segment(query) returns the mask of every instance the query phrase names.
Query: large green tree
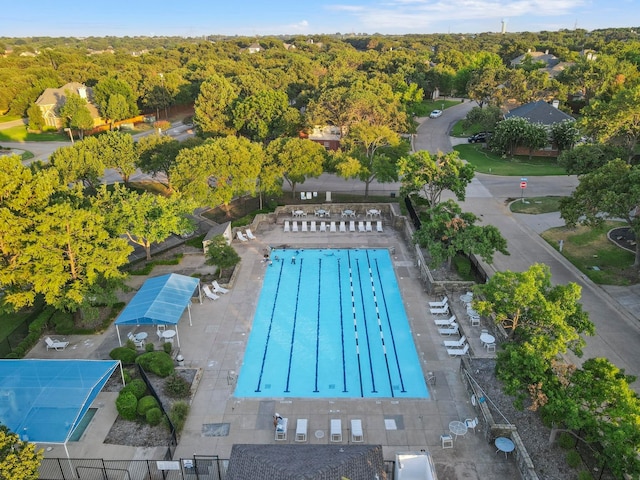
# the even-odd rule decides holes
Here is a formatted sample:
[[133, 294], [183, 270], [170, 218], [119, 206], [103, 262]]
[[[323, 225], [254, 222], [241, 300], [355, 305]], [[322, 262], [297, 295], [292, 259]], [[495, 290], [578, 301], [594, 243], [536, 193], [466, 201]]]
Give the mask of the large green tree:
[[232, 106], [238, 97], [239, 93], [238, 88], [228, 80], [222, 76], [213, 73], [200, 87], [200, 92], [196, 100], [195, 105], [194, 124], [199, 134], [203, 136], [223, 136], [237, 133], [231, 120]]
[[171, 170], [174, 165], [181, 146], [178, 141], [166, 135], [152, 134], [140, 138], [136, 144], [136, 148], [138, 156], [137, 165], [143, 172], [151, 174], [155, 177], [159, 174], [165, 174], [167, 190], [172, 191], [171, 174]]
[[98, 146], [101, 158], [106, 168], [112, 168], [118, 172], [125, 184], [127, 184], [131, 175], [135, 172], [137, 156], [135, 145], [133, 138], [130, 134], [113, 131], [108, 131], [98, 137]]
[[135, 94], [129, 84], [122, 80], [113, 77], [109, 77], [99, 81], [93, 89], [94, 99], [102, 116], [109, 121], [112, 130], [114, 122], [116, 122], [137, 115], [138, 111]]
[[564, 167], [569, 175], [579, 175], [588, 173], [597, 169], [607, 163], [615, 159], [622, 158], [626, 158], [626, 151], [622, 146], [600, 143], [589, 143], [579, 145], [569, 150], [565, 150], [558, 156], [558, 164]]
[[61, 147], [52, 154], [50, 158], [50, 164], [55, 167], [59, 174], [63, 184], [81, 183], [86, 187], [95, 190], [100, 183], [106, 168], [100, 146], [100, 142], [96, 137], [90, 136], [68, 147]]
[[295, 198], [296, 185], [301, 184], [308, 178], [318, 177], [323, 171], [323, 166], [326, 156], [326, 150], [319, 144], [309, 140], [297, 138], [281, 138], [270, 142], [265, 151], [265, 165], [268, 169], [260, 178], [272, 175], [285, 180], [291, 188], [292, 194]]
[[65, 103], [59, 110], [59, 115], [63, 122], [64, 127], [79, 131], [80, 140], [84, 137], [84, 132], [94, 127], [94, 122], [89, 109], [87, 101], [78, 94], [67, 91], [65, 93]]
[[232, 108], [232, 117], [234, 128], [241, 134], [253, 141], [266, 142], [285, 135], [291, 136], [301, 127], [301, 118], [297, 110], [289, 106], [287, 95], [283, 92], [272, 90], [263, 90], [255, 94], [238, 100]]
[[43, 455], [43, 450], [37, 450], [36, 445], [28, 442], [22, 441], [18, 435], [9, 431], [4, 425], [0, 425], [0, 479], [5, 480], [36, 480], [40, 477], [38, 471]]

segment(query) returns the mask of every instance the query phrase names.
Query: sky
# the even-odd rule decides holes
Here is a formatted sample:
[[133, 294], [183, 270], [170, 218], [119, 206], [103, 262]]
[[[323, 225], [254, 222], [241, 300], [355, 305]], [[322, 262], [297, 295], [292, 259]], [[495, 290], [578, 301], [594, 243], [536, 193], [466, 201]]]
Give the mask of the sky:
[[579, 28], [589, 30], [614, 27], [636, 27], [640, 25], [640, 0], [296, 0], [186, 0], [116, 0], [79, 2], [44, 0], [5, 1], [0, 10], [0, 37], [60, 36], [84, 37], [89, 36], [172, 36], [193, 37], [207, 35], [229, 35], [248, 36], [365, 33], [397, 34], [420, 33], [467, 33], [500, 32], [503, 20], [508, 32], [532, 32]]

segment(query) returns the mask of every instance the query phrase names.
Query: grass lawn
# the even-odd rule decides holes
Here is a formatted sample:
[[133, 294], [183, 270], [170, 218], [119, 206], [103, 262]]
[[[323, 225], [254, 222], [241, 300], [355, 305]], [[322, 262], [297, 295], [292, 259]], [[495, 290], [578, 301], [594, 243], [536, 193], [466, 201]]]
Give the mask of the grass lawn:
[[526, 156], [518, 156], [510, 158], [503, 158], [491, 152], [484, 148], [484, 144], [461, 144], [453, 148], [460, 153], [460, 157], [473, 165], [478, 173], [482, 173], [505, 176], [537, 176], [566, 175], [566, 170], [562, 167], [558, 166], [555, 158], [539, 157], [533, 157], [530, 159]]
[[0, 339], [4, 339], [8, 337], [10, 333], [28, 317], [32, 313], [29, 311], [18, 311], [20, 312], [4, 314], [0, 315]]
[[635, 255], [616, 246], [606, 238], [606, 233], [613, 228], [627, 225], [622, 222], [607, 221], [602, 226], [595, 228], [580, 226], [574, 229], [563, 227], [552, 228], [541, 235], [554, 249], [559, 250], [559, 241], [563, 240], [562, 255], [581, 271], [597, 284], [614, 285], [627, 285], [640, 283], [639, 270], [632, 268]]
[[519, 200], [511, 203], [510, 206], [510, 210], [515, 213], [532, 214], [539, 214], [559, 211], [559, 207], [560, 199], [565, 197], [555, 196], [550, 196], [546, 197], [535, 197], [525, 198], [525, 204]]
[[0, 116], [0, 123], [12, 122], [11, 121], [22, 119], [21, 118], [21, 116], [17, 115], [2, 115], [4, 116]]
[[40, 141], [68, 141], [69, 139], [68, 135], [62, 135], [58, 133], [29, 133], [25, 126], [18, 126], [3, 130], [0, 130], [0, 142], [11, 142]]
[[446, 109], [452, 106], [460, 104], [460, 100], [425, 100], [419, 104], [411, 104], [411, 114], [417, 117], [425, 117], [429, 115], [431, 111], [437, 109], [441, 110]]

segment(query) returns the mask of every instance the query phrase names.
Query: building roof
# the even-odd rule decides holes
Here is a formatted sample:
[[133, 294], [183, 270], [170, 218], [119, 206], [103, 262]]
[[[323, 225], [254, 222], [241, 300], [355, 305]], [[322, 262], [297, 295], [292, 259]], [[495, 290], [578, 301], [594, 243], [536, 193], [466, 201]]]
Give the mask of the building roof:
[[533, 62], [545, 62], [546, 66], [551, 67], [557, 64], [560, 60], [554, 55], [547, 52], [549, 51], [541, 52], [533, 51], [535, 52], [530, 51], [511, 60], [510, 63], [513, 67], [514, 66], [521, 64], [527, 56], [531, 58]]
[[533, 123], [540, 123], [544, 125], [550, 125], [561, 122], [565, 120], [575, 120], [573, 117], [544, 101], [540, 100], [540, 101], [529, 103], [516, 108], [505, 114], [505, 118], [518, 117], [524, 118]]
[[382, 445], [297, 445], [293, 444], [281, 445], [272, 444], [268, 445], [236, 444], [232, 448], [226, 480], [241, 480], [259, 478], [274, 480], [318, 480], [348, 478], [352, 480], [370, 480], [376, 478], [385, 478]]
[[79, 94], [82, 89], [86, 92], [87, 106], [91, 114], [92, 118], [100, 118], [100, 115], [97, 108], [93, 103], [93, 92], [92, 88], [88, 87], [81, 83], [77, 82], [70, 82], [58, 88], [47, 88], [38, 98], [35, 103], [40, 106], [54, 105], [57, 110], [65, 104], [67, 92]]

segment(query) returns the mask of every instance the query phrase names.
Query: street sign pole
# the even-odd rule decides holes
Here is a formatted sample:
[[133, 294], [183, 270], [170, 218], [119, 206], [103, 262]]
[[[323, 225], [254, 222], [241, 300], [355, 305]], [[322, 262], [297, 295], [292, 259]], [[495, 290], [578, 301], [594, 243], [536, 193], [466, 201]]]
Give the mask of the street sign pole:
[[524, 203], [524, 191], [527, 186], [527, 178], [523, 178], [525, 177], [521, 178], [520, 186], [521, 190], [521, 202]]

